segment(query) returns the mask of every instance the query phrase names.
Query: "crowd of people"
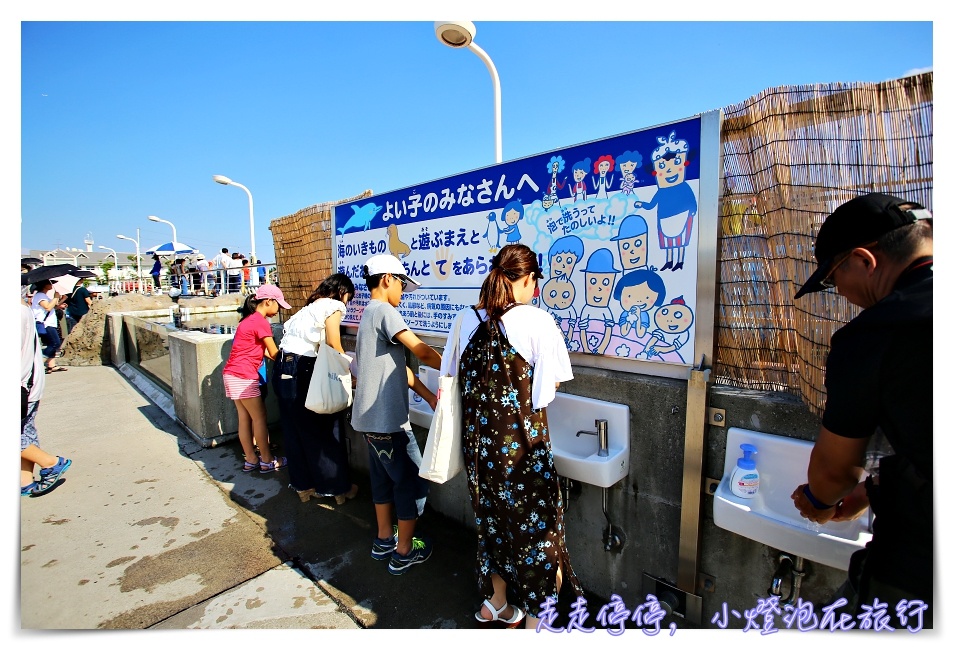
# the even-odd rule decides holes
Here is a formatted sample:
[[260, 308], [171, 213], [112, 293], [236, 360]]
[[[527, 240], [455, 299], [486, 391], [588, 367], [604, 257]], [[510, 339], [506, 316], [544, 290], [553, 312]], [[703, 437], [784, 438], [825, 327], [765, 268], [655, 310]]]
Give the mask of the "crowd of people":
[[[578, 596], [582, 591], [566, 546], [563, 502], [550, 444], [546, 409], [560, 384], [574, 378], [565, 341], [551, 316], [531, 305], [543, 274], [536, 254], [524, 244], [509, 244], [498, 251], [481, 286], [477, 304], [458, 313], [450, 331], [459, 331], [459, 341], [447, 341], [445, 349], [458, 351], [444, 357], [413, 334], [398, 310], [403, 294], [419, 288], [397, 257], [377, 254], [366, 261], [362, 275], [370, 294], [358, 327], [353, 368], [355, 387], [350, 426], [366, 439], [374, 515], [371, 557], [388, 562], [389, 573], [399, 575], [432, 557], [433, 543], [415, 529], [428, 494], [428, 483], [419, 476], [421, 453], [408, 421], [408, 387], [435, 409], [437, 398], [406, 366], [406, 352], [445, 375], [460, 376], [464, 463], [477, 532], [476, 577], [482, 603], [474, 615], [477, 623], [536, 627], [540, 614], [567, 584]], [[832, 287], [864, 311], [833, 337], [826, 378], [828, 401], [805, 482], [791, 496], [800, 515], [818, 523], [849, 520], [871, 507], [876, 516], [872, 542], [853, 556], [847, 582], [830, 600], [844, 599], [855, 614], [879, 600], [894, 605], [921, 603], [928, 611], [933, 603], [933, 540], [932, 403], [931, 364], [933, 249], [933, 218], [922, 205], [887, 195], [869, 194], [845, 203], [829, 217], [819, 232], [814, 250], [820, 267], [795, 296]], [[342, 352], [340, 322], [355, 289], [349, 277], [335, 273], [320, 284], [301, 311], [287, 321], [280, 350], [263, 329], [262, 357], [277, 358], [276, 380], [292, 488], [304, 500], [312, 496], [334, 496], [340, 504], [358, 491], [348, 472], [342, 414], [312, 414], [303, 404], [320, 344]], [[880, 429], [894, 450], [874, 467], [865, 463], [869, 440]], [[912, 336], [928, 345], [912, 345]]]
[[[177, 295], [187, 296], [199, 293], [215, 296], [227, 293], [243, 293], [246, 289], [251, 290], [266, 283], [267, 272], [263, 265], [253, 265], [245, 254], [235, 252], [229, 253], [228, 248], [223, 247], [220, 253], [208, 260], [203, 254], [173, 258], [169, 265], [169, 288], [175, 290]], [[154, 254], [152, 258], [153, 265], [150, 271], [155, 288], [160, 288], [163, 262], [159, 255]]]
[[[459, 312], [452, 328], [460, 338], [444, 348], [458, 352], [444, 356], [415, 335], [397, 309], [404, 294], [420, 288], [395, 255], [374, 255], [363, 265], [362, 276], [370, 295], [358, 326], [352, 371], [355, 381], [350, 426], [366, 440], [373, 512], [370, 557], [386, 562], [388, 572], [398, 576], [432, 557], [433, 541], [416, 529], [429, 492], [429, 483], [418, 475], [422, 456], [408, 420], [408, 388], [436, 409], [437, 398], [406, 364], [407, 354], [460, 380], [464, 465], [477, 531], [475, 570], [481, 603], [474, 615], [478, 623], [532, 628], [566, 584], [579, 596], [583, 593], [567, 552], [563, 502], [550, 443], [546, 410], [560, 384], [574, 378], [563, 334], [549, 314], [531, 305], [543, 274], [536, 254], [524, 244], [507, 244], [492, 259], [476, 304]], [[801, 516], [819, 524], [856, 518], [870, 506], [875, 516], [872, 542], [852, 556], [847, 581], [835, 595], [858, 615], [873, 602], [924, 604], [925, 627], [933, 627], [933, 386], [931, 377], [933, 322], [933, 217], [922, 205], [886, 194], [868, 194], [842, 204], [821, 226], [813, 249], [819, 267], [794, 297], [832, 287], [863, 311], [833, 336], [826, 371], [827, 402], [805, 481], [790, 497]], [[321, 345], [342, 353], [341, 321], [356, 290], [351, 278], [337, 272], [320, 282], [305, 305], [285, 322], [280, 346], [275, 343], [269, 318], [290, 307], [277, 285], [264, 284], [246, 298], [223, 376], [226, 396], [235, 402], [245, 472], [288, 471], [290, 487], [303, 502], [314, 497], [332, 497], [340, 506], [358, 493], [348, 463], [344, 413], [315, 413], [304, 405]], [[21, 495], [38, 496], [51, 489], [72, 461], [40, 450], [34, 422], [46, 375], [59, 370], [55, 361], [60, 342], [54, 309], [63, 304], [77, 323], [89, 307], [89, 294], [56, 295], [49, 280], [37, 280], [32, 297], [23, 288], [21, 376]], [[272, 454], [264, 403], [266, 359], [273, 360], [272, 385], [277, 394], [286, 456]], [[894, 450], [875, 466], [865, 463], [870, 439], [880, 430]], [[224, 248], [211, 268], [223, 264], [241, 283], [242, 261]]]
[[[435, 409], [438, 399], [406, 364], [406, 351], [443, 374], [462, 374], [465, 467], [478, 530], [478, 550], [475, 569], [483, 602], [474, 615], [478, 623], [533, 627], [548, 598], [555, 602], [564, 581], [579, 595], [582, 590], [570, 563], [563, 523], [563, 503], [550, 445], [545, 408], [561, 382], [573, 379], [569, 356], [560, 331], [547, 313], [529, 305], [543, 275], [534, 252], [523, 244], [511, 244], [496, 254], [475, 308], [461, 311], [459, 358], [446, 358], [415, 335], [397, 309], [404, 294], [419, 288], [398, 258], [387, 254], [369, 257], [361, 273], [370, 295], [358, 326], [352, 371], [355, 382], [350, 422], [367, 442], [373, 515], [370, 557], [386, 562], [389, 573], [398, 576], [432, 557], [433, 541], [416, 529], [429, 492], [429, 483], [419, 475], [422, 454], [408, 422], [408, 387]], [[320, 345], [326, 345], [343, 354], [340, 324], [356, 288], [350, 278], [338, 272], [323, 280], [308, 298], [306, 305], [284, 323], [281, 345], [276, 345], [267, 319], [289, 305], [276, 285], [264, 285], [246, 300], [223, 376], [227, 396], [234, 400], [239, 418], [239, 437], [245, 457], [243, 471], [270, 472], [287, 467], [291, 488], [304, 502], [313, 497], [333, 497], [339, 505], [356, 495], [347, 458], [344, 412], [316, 414], [304, 405]], [[272, 385], [278, 398], [286, 457], [271, 457], [259, 369], [266, 358], [274, 360]], [[486, 400], [487, 393], [501, 399]]]

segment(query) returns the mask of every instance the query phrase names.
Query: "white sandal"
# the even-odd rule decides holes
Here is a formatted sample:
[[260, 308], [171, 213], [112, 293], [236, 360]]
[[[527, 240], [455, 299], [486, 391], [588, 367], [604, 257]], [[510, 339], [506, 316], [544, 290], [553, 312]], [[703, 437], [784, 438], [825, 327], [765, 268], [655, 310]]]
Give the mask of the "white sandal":
[[480, 623], [484, 624], [494, 622], [499, 622], [503, 623], [509, 627], [515, 627], [524, 619], [524, 612], [516, 606], [512, 606], [513, 613], [510, 619], [505, 619], [500, 616], [509, 603], [505, 602], [498, 610], [493, 606], [489, 599], [484, 599], [483, 604], [492, 614], [490, 619], [483, 618], [480, 611], [475, 613], [475, 619]]

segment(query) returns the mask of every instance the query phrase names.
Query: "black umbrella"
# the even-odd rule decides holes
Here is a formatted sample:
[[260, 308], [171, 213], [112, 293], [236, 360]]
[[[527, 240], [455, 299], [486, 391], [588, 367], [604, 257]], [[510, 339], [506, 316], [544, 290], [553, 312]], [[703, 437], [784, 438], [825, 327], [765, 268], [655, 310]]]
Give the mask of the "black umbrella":
[[45, 280], [51, 280], [57, 277], [70, 274], [79, 276], [80, 272], [84, 274], [89, 272], [83, 271], [73, 264], [56, 264], [37, 267], [26, 273], [21, 273], [21, 285], [31, 284]]

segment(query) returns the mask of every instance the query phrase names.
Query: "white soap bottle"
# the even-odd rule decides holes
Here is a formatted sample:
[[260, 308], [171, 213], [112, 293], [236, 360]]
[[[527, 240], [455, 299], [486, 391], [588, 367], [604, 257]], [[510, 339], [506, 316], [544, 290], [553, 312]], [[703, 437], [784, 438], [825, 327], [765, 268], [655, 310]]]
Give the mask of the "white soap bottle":
[[743, 498], [753, 498], [756, 494], [759, 488], [759, 473], [756, 467], [756, 463], [752, 456], [757, 453], [757, 448], [751, 444], [746, 443], [740, 445], [744, 455], [738, 459], [736, 467], [732, 474], [730, 481], [730, 488], [732, 493], [737, 496]]

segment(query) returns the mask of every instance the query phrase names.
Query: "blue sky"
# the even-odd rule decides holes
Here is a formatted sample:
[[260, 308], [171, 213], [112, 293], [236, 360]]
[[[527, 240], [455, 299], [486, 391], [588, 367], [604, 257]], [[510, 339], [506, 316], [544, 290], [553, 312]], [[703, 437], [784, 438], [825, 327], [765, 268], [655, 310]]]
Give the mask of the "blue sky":
[[[256, 253], [261, 260], [274, 260], [269, 222], [316, 203], [350, 197], [366, 189], [380, 193], [494, 164], [493, 95], [489, 72], [475, 54], [442, 46], [434, 35], [433, 22], [182, 22], [55, 22], [48, 18], [21, 24], [21, 248], [81, 247], [88, 232], [98, 244], [132, 252], [133, 246], [114, 237], [140, 233], [143, 248], [172, 239], [169, 226], [145, 219], [152, 214], [176, 224], [178, 239], [211, 254], [223, 246], [248, 253], [250, 246], [248, 197], [241, 189], [213, 183], [212, 174], [223, 174], [248, 187], [254, 199]], [[879, 81], [934, 67], [932, 22], [799, 23], [795, 22], [477, 22], [477, 42], [493, 60], [501, 78], [504, 161], [686, 117], [742, 101], [769, 87], [813, 83]]]

